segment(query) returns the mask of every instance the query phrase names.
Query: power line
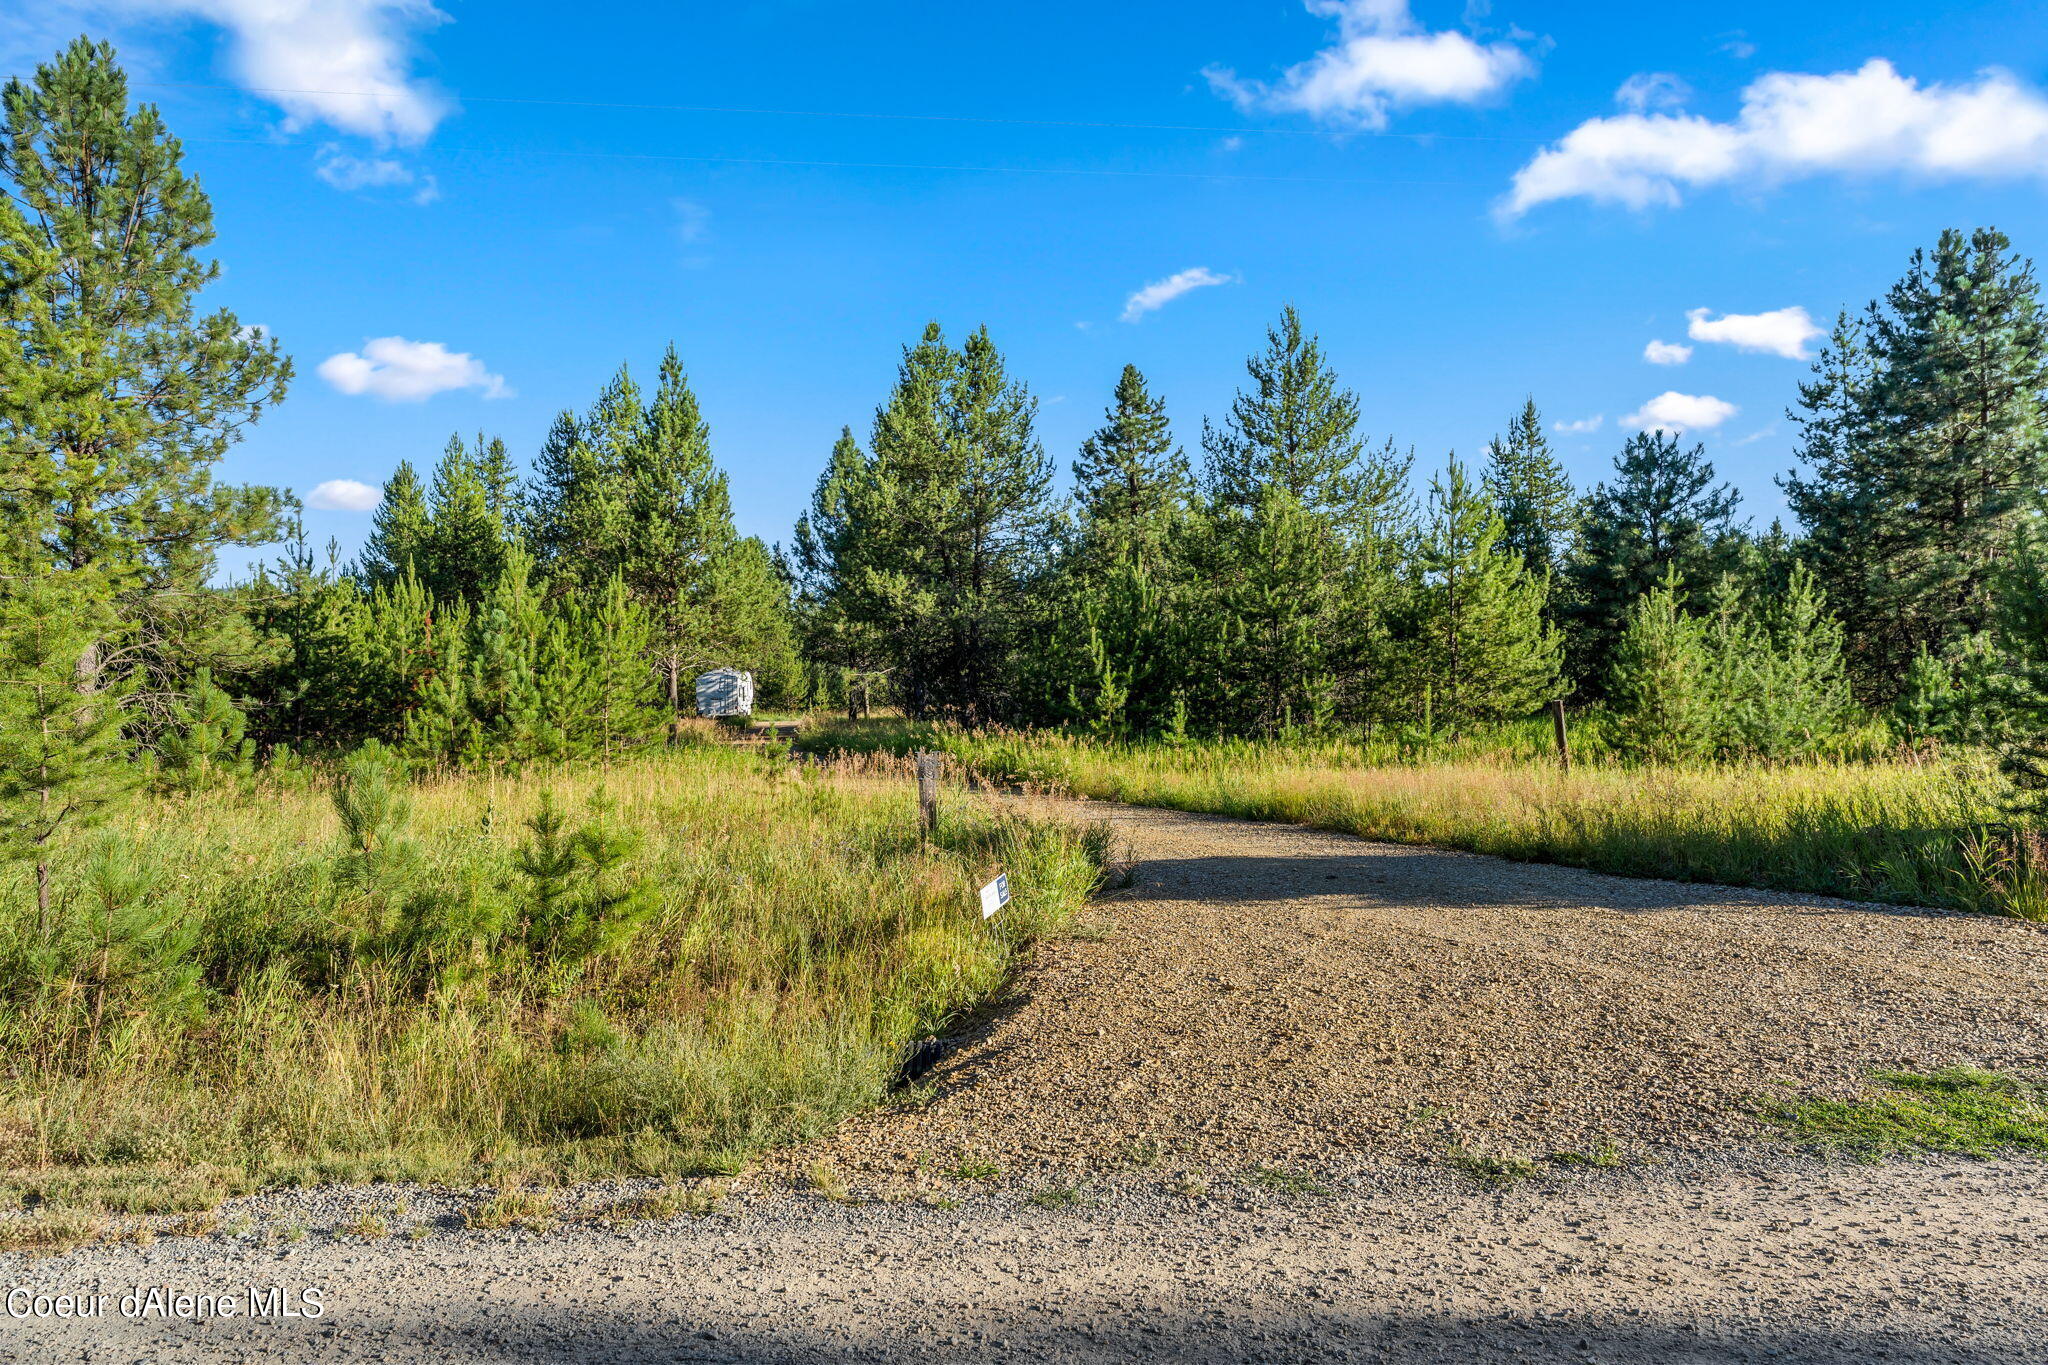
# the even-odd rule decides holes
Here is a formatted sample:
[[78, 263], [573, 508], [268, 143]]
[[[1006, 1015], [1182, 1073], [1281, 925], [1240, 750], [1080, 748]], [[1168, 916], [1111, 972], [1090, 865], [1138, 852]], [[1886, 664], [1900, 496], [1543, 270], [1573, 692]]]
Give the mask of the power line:
[[[1267, 176], [1191, 171], [1180, 172], [1081, 168], [790, 159], [653, 153], [601, 152], [531, 148], [444, 147], [434, 155], [519, 156], [549, 156], [573, 158], [645, 160], [775, 167], [856, 169], [1149, 178], [1361, 186], [1388, 185], [1419, 187], [1470, 187], [1478, 182], [1449, 180]], [[266, 139], [181, 138], [184, 143], [263, 146], [282, 150], [291, 145]]]
[[[1426, 141], [1440, 140], [1497, 142], [1537, 145], [1546, 139], [1491, 135], [1260, 127], [996, 117], [937, 113], [897, 113], [595, 101], [537, 97], [459, 96], [462, 103], [517, 105], [658, 112], [974, 124], [1004, 126], [1216, 133], [1231, 135], [1290, 136], [1335, 139], [1358, 136]], [[344, 91], [189, 82], [137, 82], [130, 83], [139, 88], [224, 90], [267, 95], [304, 95], [390, 101], [403, 97], [386, 92]]]

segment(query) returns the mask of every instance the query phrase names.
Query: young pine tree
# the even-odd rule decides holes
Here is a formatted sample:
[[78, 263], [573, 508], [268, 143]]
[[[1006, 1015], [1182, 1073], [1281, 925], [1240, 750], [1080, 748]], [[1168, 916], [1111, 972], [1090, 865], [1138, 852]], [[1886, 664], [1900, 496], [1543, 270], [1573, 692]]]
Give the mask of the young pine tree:
[[1614, 717], [1616, 749], [1636, 759], [1669, 764], [1702, 760], [1712, 754], [1723, 732], [1722, 693], [1712, 669], [1708, 622], [1686, 610], [1678, 571], [1667, 569], [1664, 579], [1627, 609], [1614, 645], [1606, 691]]
[[1519, 555], [1531, 573], [1554, 574], [1561, 568], [1571, 533], [1576, 501], [1569, 479], [1549, 446], [1536, 405], [1531, 397], [1512, 421], [1505, 437], [1496, 437], [1488, 444], [1484, 486], [1502, 523], [1501, 548]]
[[1505, 524], [1488, 496], [1470, 482], [1464, 467], [1453, 457], [1444, 475], [1432, 480], [1427, 524], [1414, 563], [1415, 580], [1409, 598], [1414, 627], [1409, 656], [1418, 695], [1427, 687], [1429, 722], [1455, 736], [1466, 728], [1526, 715], [1561, 693], [1561, 636], [1543, 619], [1549, 578], [1526, 568], [1520, 552], [1505, 547]]
[[392, 584], [410, 573], [424, 577], [426, 554], [432, 528], [425, 490], [410, 462], [401, 460], [391, 477], [386, 481], [358, 562], [357, 573], [372, 588]]
[[92, 569], [58, 572], [38, 563], [26, 551], [0, 579], [0, 854], [34, 864], [39, 934], [46, 942], [53, 929], [49, 845], [61, 831], [92, 823], [128, 783], [133, 764], [122, 731], [124, 701], [132, 686], [126, 677], [95, 666], [92, 661], [116, 632], [109, 593]]
[[154, 745], [159, 759], [159, 784], [174, 791], [199, 792], [226, 780], [247, 777], [254, 769], [255, 745], [245, 737], [247, 722], [243, 712], [227, 692], [215, 684], [210, 668], [199, 668], [188, 691], [172, 702], [168, 724]]
[[1733, 566], [1738, 547], [1731, 519], [1738, 500], [1731, 486], [1714, 483], [1715, 473], [1700, 444], [1684, 450], [1675, 434], [1648, 430], [1629, 438], [1617, 459], [1615, 478], [1596, 487], [1583, 508], [1575, 553], [1569, 572], [1573, 587], [1571, 641], [1575, 670], [1582, 685], [1596, 688], [1609, 675], [1622, 630], [1636, 603], [1675, 575], [1676, 583], [1701, 589], [1717, 582]]

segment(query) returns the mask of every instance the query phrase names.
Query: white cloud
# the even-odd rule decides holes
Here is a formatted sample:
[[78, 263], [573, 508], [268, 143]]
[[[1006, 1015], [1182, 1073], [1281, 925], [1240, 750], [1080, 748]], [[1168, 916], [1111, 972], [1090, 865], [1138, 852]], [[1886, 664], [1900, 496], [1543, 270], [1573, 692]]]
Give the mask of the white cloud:
[[1509, 218], [1551, 201], [1576, 197], [1638, 209], [1680, 204], [1683, 191], [1726, 183], [1751, 188], [1828, 173], [1874, 174], [1892, 172], [1934, 179], [1965, 177], [2048, 177], [2048, 98], [2001, 71], [1990, 69], [1968, 84], [1919, 84], [1879, 58], [1856, 70], [1825, 75], [1776, 72], [1759, 77], [1744, 90], [1739, 116], [1720, 123], [1694, 114], [1633, 112], [1585, 121], [1518, 171], [1499, 211]]
[[1570, 434], [1584, 434], [1599, 430], [1604, 423], [1604, 414], [1596, 414], [1586, 418], [1574, 420], [1560, 420], [1553, 423], [1553, 429], [1561, 433]]
[[318, 366], [318, 374], [339, 391], [352, 395], [365, 394], [391, 402], [422, 401], [439, 392], [477, 388], [485, 399], [508, 397], [513, 393], [501, 376], [488, 371], [483, 362], [466, 353], [452, 353], [440, 342], [418, 342], [395, 336], [368, 339], [361, 353], [345, 352], [330, 357]]
[[1688, 336], [1697, 341], [1734, 345], [1741, 350], [1774, 354], [1790, 359], [1808, 358], [1807, 343], [1823, 334], [1823, 329], [1817, 325], [1803, 307], [1794, 306], [1757, 314], [1726, 314], [1716, 320], [1709, 317], [1711, 310], [1701, 308], [1688, 311]]
[[1136, 322], [1147, 313], [1155, 311], [1178, 297], [1199, 288], [1235, 283], [1235, 276], [1219, 274], [1205, 267], [1196, 267], [1181, 271], [1167, 278], [1149, 283], [1129, 296], [1121, 317], [1122, 322]]
[[1677, 365], [1687, 363], [1693, 352], [1693, 348], [1681, 343], [1668, 343], [1661, 340], [1653, 339], [1645, 346], [1643, 357], [1648, 363], [1660, 365]]
[[345, 191], [385, 188], [410, 188], [412, 202], [424, 205], [440, 198], [436, 179], [431, 175], [416, 172], [402, 163], [387, 157], [359, 157], [346, 153], [333, 143], [321, 148], [315, 168], [317, 175], [328, 184]]
[[1615, 100], [1618, 105], [1633, 112], [1642, 113], [1652, 109], [1668, 109], [1682, 106], [1691, 96], [1691, 89], [1679, 76], [1666, 72], [1649, 72], [1632, 75], [1616, 90]]
[[1777, 425], [1773, 424], [1736, 439], [1729, 444], [1739, 447], [1751, 445], [1773, 435]]
[[450, 98], [414, 74], [418, 34], [450, 19], [428, 0], [106, 0], [105, 9], [145, 17], [197, 17], [219, 26], [229, 34], [228, 63], [231, 74], [244, 87], [284, 110], [292, 130], [320, 124], [385, 143], [418, 144], [454, 109]]
[[675, 233], [679, 242], [686, 245], [696, 244], [704, 240], [710, 233], [711, 210], [705, 205], [687, 198], [677, 197], [671, 199], [671, 206], [675, 216]]
[[350, 479], [332, 479], [318, 484], [307, 494], [306, 504], [313, 509], [359, 512], [370, 511], [378, 506], [382, 498], [381, 490], [374, 486]]
[[1669, 432], [1712, 429], [1739, 413], [1737, 406], [1710, 395], [1689, 395], [1673, 391], [1667, 391], [1646, 402], [1641, 409], [1620, 419], [1620, 425], [1626, 430], [1661, 430]]
[[1244, 79], [1228, 68], [1210, 67], [1204, 73], [1214, 90], [1244, 108], [1303, 113], [1368, 129], [1383, 128], [1394, 108], [1431, 104], [1473, 104], [1495, 95], [1514, 81], [1534, 74], [1534, 63], [1523, 50], [1507, 42], [1481, 44], [1462, 32], [1424, 30], [1409, 11], [1407, 0], [1303, 0], [1310, 12], [1337, 20], [1336, 40], [1271, 83]]

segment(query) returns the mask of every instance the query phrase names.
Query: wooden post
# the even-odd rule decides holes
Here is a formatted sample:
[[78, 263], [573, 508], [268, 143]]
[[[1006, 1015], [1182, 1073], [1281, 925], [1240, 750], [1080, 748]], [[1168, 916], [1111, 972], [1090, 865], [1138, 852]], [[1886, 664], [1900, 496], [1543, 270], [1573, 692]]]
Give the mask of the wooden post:
[[1558, 699], [1551, 702], [1549, 708], [1554, 725], [1555, 741], [1562, 770], [1570, 771], [1571, 761], [1564, 700]]
[[934, 753], [922, 752], [916, 756], [916, 772], [918, 787], [921, 837], [929, 841], [936, 833], [938, 820], [938, 798], [940, 767], [940, 756]]

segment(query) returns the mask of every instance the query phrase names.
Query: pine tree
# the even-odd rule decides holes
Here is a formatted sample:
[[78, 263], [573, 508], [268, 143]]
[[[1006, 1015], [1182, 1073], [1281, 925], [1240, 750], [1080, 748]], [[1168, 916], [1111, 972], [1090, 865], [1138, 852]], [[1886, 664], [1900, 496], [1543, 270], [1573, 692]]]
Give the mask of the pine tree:
[[1615, 720], [1615, 747], [1625, 754], [1652, 762], [1677, 763], [1700, 760], [1712, 754], [1721, 733], [1720, 692], [1711, 671], [1707, 621], [1686, 610], [1678, 570], [1668, 567], [1662, 580], [1629, 606], [1612, 652], [1611, 674], [1606, 690]]
[[1193, 625], [1199, 607], [1190, 556], [1195, 540], [1192, 481], [1184, 454], [1173, 444], [1163, 399], [1152, 396], [1136, 366], [1125, 366], [1103, 426], [1085, 440], [1073, 466], [1079, 517], [1063, 537], [1062, 551], [1040, 594], [1044, 609], [1021, 688], [1036, 719], [1079, 721], [1095, 733], [1121, 735], [1154, 731], [1167, 723], [1189, 659], [1182, 631]]
[[504, 495], [492, 482], [499, 475], [486, 471], [475, 454], [466, 449], [459, 435], [451, 436], [434, 474], [417, 570], [429, 593], [439, 601], [477, 600], [502, 573], [506, 560], [508, 527], [498, 507]]
[[1487, 495], [1470, 482], [1464, 467], [1453, 456], [1444, 475], [1432, 480], [1429, 519], [1415, 559], [1411, 606], [1415, 628], [1408, 662], [1420, 687], [1428, 689], [1430, 724], [1456, 735], [1466, 727], [1527, 715], [1560, 693], [1561, 638], [1543, 617], [1549, 579], [1526, 568], [1520, 552], [1507, 547], [1505, 523]]
[[1812, 532], [1815, 567], [1847, 625], [1855, 677], [1863, 696], [1881, 702], [1895, 696], [1912, 657], [1924, 647], [1939, 655], [1950, 641], [1985, 630], [1994, 616], [1993, 585], [2031, 501], [2048, 482], [2048, 333], [2031, 264], [2014, 254], [2004, 233], [1985, 229], [1943, 232], [1932, 254], [1916, 251], [1907, 273], [1858, 325], [1842, 324], [1801, 395], [1802, 459], [1810, 472], [1784, 480], [1794, 510]]
[[723, 657], [725, 642], [712, 639], [720, 613], [710, 599], [738, 538], [733, 527], [727, 479], [713, 462], [708, 428], [672, 345], [662, 360], [656, 392], [638, 426], [638, 438], [621, 447], [620, 544], [615, 557], [629, 592], [648, 612], [652, 629], [651, 648], [673, 713], [692, 704], [687, 679], [703, 666], [734, 661]]
[[845, 442], [844, 463], [827, 472], [808, 532], [813, 559], [807, 591], [836, 618], [867, 634], [890, 669], [898, 697], [911, 714], [983, 723], [1007, 716], [1016, 708], [1013, 667], [1030, 619], [1031, 591], [1049, 547], [1051, 468], [1032, 430], [1036, 403], [1023, 386], [1011, 380], [985, 328], [954, 350], [934, 322], [904, 355], [895, 388], [875, 418], [869, 453]]
[[285, 391], [291, 368], [275, 340], [249, 332], [227, 309], [200, 316], [194, 297], [220, 274], [218, 265], [199, 256], [214, 237], [210, 202], [181, 166], [182, 150], [151, 105], [129, 110], [127, 82], [109, 46], [80, 38], [30, 80], [10, 80], [0, 94], [0, 380], [0, 449], [9, 475], [0, 491], [0, 531], [39, 542], [44, 563], [70, 572], [93, 570], [115, 596], [107, 630], [122, 628], [122, 653], [102, 653], [93, 669], [145, 670], [161, 683], [182, 676], [211, 649], [232, 601], [205, 591], [219, 546], [274, 540], [287, 499], [274, 489], [216, 484], [212, 472], [228, 448]]
[[1124, 366], [1103, 426], [1085, 440], [1073, 467], [1084, 557], [1097, 566], [1111, 564], [1132, 550], [1144, 561], [1156, 555], [1169, 523], [1184, 511], [1192, 488], [1186, 457], [1173, 443], [1164, 401], [1149, 392], [1143, 375], [1134, 364]]
[[2006, 733], [2000, 737], [2000, 766], [2017, 790], [2016, 805], [2037, 820], [2048, 813], [2048, 550], [2039, 524], [2016, 529], [2011, 552], [1999, 569], [1995, 638], [2005, 666], [2001, 701], [2007, 722]]
[[601, 590], [614, 574], [623, 572], [630, 487], [625, 475], [646, 439], [647, 413], [640, 388], [623, 365], [588, 412], [579, 418], [566, 413], [557, 419], [538, 461], [530, 511], [537, 562], [558, 591], [574, 591], [587, 596]]
[[870, 464], [850, 429], [843, 429], [814, 490], [810, 508], [797, 520], [791, 562], [794, 596], [794, 621], [804, 656], [835, 671], [849, 719], [858, 721], [884, 679], [887, 657], [883, 621], [872, 600], [858, 591], [874, 565], [868, 551], [880, 552], [883, 546], [868, 544], [859, 515], [866, 510]]
[[1705, 590], [1733, 567], [1739, 547], [1731, 521], [1738, 497], [1727, 484], [1717, 485], [1701, 444], [1684, 451], [1675, 435], [1661, 431], [1646, 431], [1629, 438], [1616, 461], [1616, 478], [1595, 488], [1583, 509], [1570, 575], [1572, 582], [1571, 641], [1575, 670], [1582, 686], [1597, 687], [1608, 675], [1623, 623], [1638, 600], [1674, 575], [1678, 584]]
[[1215, 619], [1206, 629], [1219, 646], [1210, 663], [1215, 701], [1201, 719], [1224, 727], [1268, 729], [1373, 706], [1385, 687], [1385, 616], [1406, 506], [1403, 492], [1410, 463], [1388, 447], [1369, 455], [1357, 431], [1360, 410], [1290, 306], [1246, 367], [1252, 383], [1240, 391], [1222, 427], [1204, 426], [1205, 482], [1213, 527], [1197, 572], [1216, 587]]
[[117, 632], [110, 593], [95, 569], [57, 570], [40, 561], [36, 548], [23, 546], [0, 576], [0, 853], [34, 864], [39, 933], [46, 942], [53, 931], [49, 844], [61, 830], [91, 824], [128, 783], [132, 765], [122, 733], [123, 704], [133, 685], [126, 676], [98, 667], [97, 658]]
[[161, 765], [159, 782], [170, 789], [197, 793], [225, 779], [246, 778], [254, 770], [254, 743], [246, 738], [247, 718], [228, 693], [215, 684], [210, 668], [200, 667], [187, 694], [172, 701], [168, 724], [154, 745]]
[[1341, 386], [1314, 336], [1304, 332], [1297, 310], [1288, 305], [1277, 326], [1268, 330], [1266, 348], [1246, 362], [1251, 385], [1240, 390], [1222, 427], [1205, 424], [1206, 478], [1218, 507], [1249, 515], [1272, 488], [1283, 492], [1291, 505], [1310, 515], [1346, 520], [1359, 508], [1364, 446], [1358, 434], [1359, 406], [1355, 393]]
[[401, 460], [390, 479], [386, 481], [358, 562], [358, 574], [371, 586], [386, 585], [403, 578], [409, 572], [421, 574], [431, 533], [431, 519], [424, 489], [410, 461]]
[[1729, 630], [1715, 650], [1735, 732], [1731, 746], [1745, 754], [1776, 761], [1810, 756], [1840, 729], [1853, 710], [1843, 662], [1844, 633], [1808, 569], [1795, 564], [1782, 591], [1760, 597], [1752, 617], [1740, 627]]
[[1484, 485], [1503, 524], [1502, 548], [1520, 555], [1531, 573], [1556, 573], [1561, 567], [1570, 536], [1576, 501], [1568, 478], [1549, 446], [1536, 405], [1531, 397], [1509, 426], [1506, 437], [1495, 437], [1488, 445]]

